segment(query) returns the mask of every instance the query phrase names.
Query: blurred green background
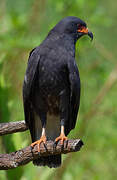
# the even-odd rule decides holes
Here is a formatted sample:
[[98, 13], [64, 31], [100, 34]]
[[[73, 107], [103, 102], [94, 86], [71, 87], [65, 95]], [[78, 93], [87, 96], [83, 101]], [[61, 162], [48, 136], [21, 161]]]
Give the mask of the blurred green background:
[[[67, 16], [77, 16], [87, 22], [89, 28], [94, 34], [94, 41], [91, 43], [87, 35], [78, 41], [76, 51], [76, 60], [79, 67], [82, 88], [80, 109], [77, 126], [69, 135], [70, 138], [81, 138], [84, 142], [85, 145], [80, 152], [68, 154], [63, 156], [63, 163], [61, 167], [57, 169], [50, 169], [46, 167], [35, 167], [32, 163], [12, 170], [4, 171], [0, 171], [0, 180], [55, 180], [105, 180], [112, 180], [117, 178], [117, 109], [117, 64], [116, 60], [117, 54], [117, 1], [103, 0], [56, 0], [19, 0], [0, 0], [0, 122], [16, 121], [24, 119], [22, 100], [22, 85], [28, 57], [31, 50], [35, 47], [39, 45], [41, 41], [45, 38], [48, 32], [58, 21]], [[31, 143], [29, 131], [0, 137], [0, 152], [3, 153], [15, 151], [21, 148], [25, 147]]]

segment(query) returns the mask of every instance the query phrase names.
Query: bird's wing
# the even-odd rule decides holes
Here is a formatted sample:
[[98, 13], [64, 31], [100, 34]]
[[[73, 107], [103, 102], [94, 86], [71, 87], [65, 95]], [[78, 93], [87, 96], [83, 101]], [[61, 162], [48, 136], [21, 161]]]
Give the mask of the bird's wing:
[[28, 126], [30, 126], [30, 119], [32, 115], [31, 113], [32, 109], [31, 108], [30, 97], [31, 91], [33, 87], [37, 71], [37, 68], [39, 64], [40, 58], [40, 56], [36, 49], [36, 48], [32, 50], [29, 56], [27, 69], [26, 72], [23, 85], [23, 98], [24, 108], [25, 120]]
[[68, 61], [68, 68], [69, 74], [70, 90], [70, 113], [69, 122], [67, 124], [65, 130], [66, 128], [66, 133], [67, 135], [70, 131], [70, 130], [74, 128], [76, 123], [77, 117], [78, 112], [80, 103], [80, 79], [78, 70], [77, 66], [75, 62], [75, 59], [70, 59], [72, 60]]

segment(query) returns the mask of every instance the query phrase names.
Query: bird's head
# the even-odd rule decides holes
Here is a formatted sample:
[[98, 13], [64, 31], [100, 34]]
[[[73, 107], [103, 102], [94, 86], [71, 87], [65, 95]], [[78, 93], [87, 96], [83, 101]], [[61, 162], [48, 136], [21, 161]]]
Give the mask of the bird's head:
[[93, 41], [93, 34], [92, 32], [88, 30], [86, 23], [82, 20], [76, 17], [70, 16], [69, 16], [65, 18], [60, 21], [52, 30], [53, 31], [59, 34], [67, 34], [73, 37], [76, 42], [80, 37], [82, 37], [84, 35], [88, 35]]

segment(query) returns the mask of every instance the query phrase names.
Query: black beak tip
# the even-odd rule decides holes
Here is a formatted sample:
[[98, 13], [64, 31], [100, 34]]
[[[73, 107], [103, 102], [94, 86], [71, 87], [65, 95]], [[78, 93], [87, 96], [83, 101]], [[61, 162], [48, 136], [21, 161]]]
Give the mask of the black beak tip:
[[93, 39], [93, 34], [90, 30], [88, 33], [88, 35], [91, 39], [92, 42]]

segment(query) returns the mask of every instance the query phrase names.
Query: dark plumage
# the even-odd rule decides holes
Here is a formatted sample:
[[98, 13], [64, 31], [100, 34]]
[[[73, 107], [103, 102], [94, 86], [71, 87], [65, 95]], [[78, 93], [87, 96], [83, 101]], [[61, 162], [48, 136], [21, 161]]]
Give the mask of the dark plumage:
[[[87, 27], [85, 22], [76, 17], [66, 17], [57, 24], [49, 33], [45, 40], [39, 46], [32, 50], [29, 57], [28, 64], [24, 81], [23, 88], [23, 96], [25, 119], [26, 122], [29, 127], [32, 139], [32, 142], [39, 140], [40, 136], [43, 142], [46, 142], [45, 131], [48, 139], [54, 140], [60, 133], [61, 128], [61, 135], [58, 139], [64, 142], [64, 140], [70, 131], [75, 127], [80, 101], [80, 79], [78, 69], [75, 60], [75, 46], [76, 42], [79, 38], [85, 34], [87, 34], [93, 39], [92, 33], [88, 31]], [[34, 164], [52, 167], [56, 167], [60, 166], [61, 162], [61, 155], [42, 157], [34, 161]], [[41, 142], [32, 143], [32, 147], [37, 143]], [[41, 128], [42, 130], [42, 136], [41, 133]]]

